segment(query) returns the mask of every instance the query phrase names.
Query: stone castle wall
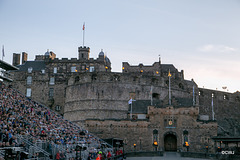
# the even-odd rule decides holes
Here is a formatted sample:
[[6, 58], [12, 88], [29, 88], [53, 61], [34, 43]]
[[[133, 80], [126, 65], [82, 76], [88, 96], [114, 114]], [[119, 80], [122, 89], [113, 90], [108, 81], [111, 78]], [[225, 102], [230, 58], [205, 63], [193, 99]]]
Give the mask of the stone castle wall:
[[[158, 150], [164, 150], [164, 137], [168, 134], [174, 134], [177, 138], [177, 149], [187, 150], [183, 147], [184, 141], [184, 137], [183, 132], [186, 131], [188, 132], [189, 151], [205, 152], [205, 146], [208, 145], [209, 147], [209, 151], [214, 152], [214, 143], [210, 138], [217, 135], [217, 122], [198, 122], [197, 119], [199, 111], [198, 107], [186, 108], [175, 108], [171, 107], [163, 108], [159, 108], [149, 107], [149, 119], [143, 120], [92, 120], [86, 120], [86, 126], [89, 131], [97, 135], [101, 138], [119, 138], [123, 139], [126, 144], [124, 148], [128, 151], [134, 151], [133, 143], [137, 145], [136, 150], [139, 151], [152, 151], [156, 149], [153, 145], [153, 130], [158, 130], [157, 138], [158, 146]], [[170, 127], [164, 122], [170, 118], [177, 120], [172, 122], [174, 127]]]
[[231, 93], [214, 90], [199, 88], [200, 96], [199, 94], [199, 99], [200, 107], [199, 105], [200, 110], [200, 114], [207, 115], [208, 115], [210, 119], [213, 119], [212, 114], [212, 100], [213, 102], [213, 110], [215, 114], [214, 119], [218, 121], [218, 124], [226, 130], [231, 135], [239, 135], [240, 131], [240, 92]]
[[[116, 73], [86, 73], [82, 74], [78, 74], [70, 78], [66, 90], [66, 97], [64, 114], [65, 118], [74, 121], [82, 121], [86, 119], [92, 118], [107, 119], [111, 118], [120, 119], [126, 118], [129, 108], [128, 101], [131, 97], [137, 100], [150, 100], [150, 95], [151, 87], [152, 85], [152, 93], [158, 94], [159, 96], [154, 98], [164, 102], [168, 103], [168, 84], [165, 82], [168, 82], [168, 78], [159, 76], [152, 76], [136, 73], [138, 74]], [[191, 94], [192, 90], [185, 81], [173, 79], [171, 85], [172, 83], [172, 96], [174, 97], [191, 98]], [[181, 87], [178, 85], [181, 84]]]

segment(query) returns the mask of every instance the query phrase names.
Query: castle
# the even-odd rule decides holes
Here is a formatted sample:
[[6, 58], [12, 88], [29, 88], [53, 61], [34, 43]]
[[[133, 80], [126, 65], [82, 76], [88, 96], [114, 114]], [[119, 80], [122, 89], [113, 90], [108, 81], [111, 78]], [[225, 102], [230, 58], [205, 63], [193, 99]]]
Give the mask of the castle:
[[[133, 66], [123, 61], [121, 73], [111, 71], [111, 63], [108, 57], [106, 57], [103, 51], [100, 52], [97, 59], [89, 58], [90, 50], [88, 47], [78, 47], [78, 58], [66, 58], [58, 59], [54, 53], [48, 51], [43, 55], [37, 55], [34, 61], [27, 61], [27, 53], [22, 53], [22, 63], [20, 66], [20, 54], [14, 54], [13, 59], [13, 65], [19, 67], [19, 71], [11, 71], [14, 75], [12, 85], [27, 96], [63, 114], [64, 118], [77, 123], [102, 138], [119, 138], [124, 139], [125, 149], [129, 151], [138, 150], [146, 151], [159, 150], [173, 151], [182, 150], [189, 150], [195, 152], [204, 152], [207, 146], [209, 152], [215, 152], [216, 148], [225, 146], [232, 144], [230, 139], [222, 139], [223, 136], [230, 138], [239, 137], [240, 129], [239, 125], [240, 121], [239, 113], [240, 103], [240, 92], [231, 93], [207, 89], [198, 87], [194, 80], [185, 80], [183, 70], [179, 71], [173, 64], [162, 64], [160, 59], [152, 65], [148, 66], [141, 64]], [[234, 141], [238, 147], [240, 144], [240, 137]]]

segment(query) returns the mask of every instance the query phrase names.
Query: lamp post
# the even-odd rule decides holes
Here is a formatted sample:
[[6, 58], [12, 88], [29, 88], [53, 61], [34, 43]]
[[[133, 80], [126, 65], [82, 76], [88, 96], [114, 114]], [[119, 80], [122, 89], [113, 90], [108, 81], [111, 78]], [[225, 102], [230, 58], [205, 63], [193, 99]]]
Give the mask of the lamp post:
[[206, 153], [208, 153], [208, 145], [205, 146], [206, 150]]
[[136, 144], [134, 142], [134, 149], [136, 155]]
[[189, 150], [189, 143], [186, 141], [184, 144], [184, 145], [187, 149], [187, 153]]
[[156, 141], [154, 141], [153, 145], [155, 148], [156, 153], [157, 152], [158, 142]]

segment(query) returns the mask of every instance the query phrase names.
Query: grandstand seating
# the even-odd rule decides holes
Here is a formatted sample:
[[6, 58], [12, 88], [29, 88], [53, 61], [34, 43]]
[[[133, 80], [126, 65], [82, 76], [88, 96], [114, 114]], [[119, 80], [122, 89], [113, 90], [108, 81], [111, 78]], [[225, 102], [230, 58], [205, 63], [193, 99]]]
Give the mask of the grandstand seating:
[[[61, 159], [73, 159], [76, 157], [76, 153], [75, 149], [77, 145], [86, 146], [87, 150], [82, 152], [82, 158], [86, 159], [90, 152], [95, 152], [93, 155], [99, 150], [101, 146], [102, 140], [91, 134], [86, 130], [69, 121], [64, 119], [64, 118], [48, 108], [38, 103], [33, 101], [17, 91], [10, 86], [8, 86], [4, 83], [0, 81], [0, 150], [0, 157], [5, 154], [3, 148], [10, 147], [20, 147], [23, 151], [28, 153], [28, 158], [49, 159], [51, 158], [55, 159], [57, 154], [60, 155]], [[110, 149], [111, 146], [105, 148], [105, 152]]]

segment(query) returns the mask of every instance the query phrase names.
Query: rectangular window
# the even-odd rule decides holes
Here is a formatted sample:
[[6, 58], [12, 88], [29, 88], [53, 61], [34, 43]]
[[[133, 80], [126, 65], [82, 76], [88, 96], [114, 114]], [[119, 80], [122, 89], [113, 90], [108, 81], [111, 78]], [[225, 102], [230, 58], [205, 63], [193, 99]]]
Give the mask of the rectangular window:
[[94, 72], [94, 66], [90, 66], [90, 70], [88, 71], [93, 72]]
[[54, 90], [55, 89], [51, 88], [49, 90], [49, 98], [53, 98], [54, 94]]
[[57, 105], [55, 109], [56, 111], [60, 111], [61, 109], [61, 107]]
[[31, 88], [27, 88], [26, 98], [27, 97], [31, 97]]
[[28, 68], [28, 73], [32, 73], [33, 68], [31, 67]]
[[51, 76], [49, 84], [52, 85], [56, 84], [55, 83], [55, 80], [53, 76], [52, 78]]
[[54, 67], [54, 71], [52, 72], [57, 73], [57, 67]]
[[32, 83], [32, 78], [33, 77], [29, 76], [27, 78], [27, 85], [31, 85]]
[[71, 67], [71, 72], [76, 72], [76, 67]]

